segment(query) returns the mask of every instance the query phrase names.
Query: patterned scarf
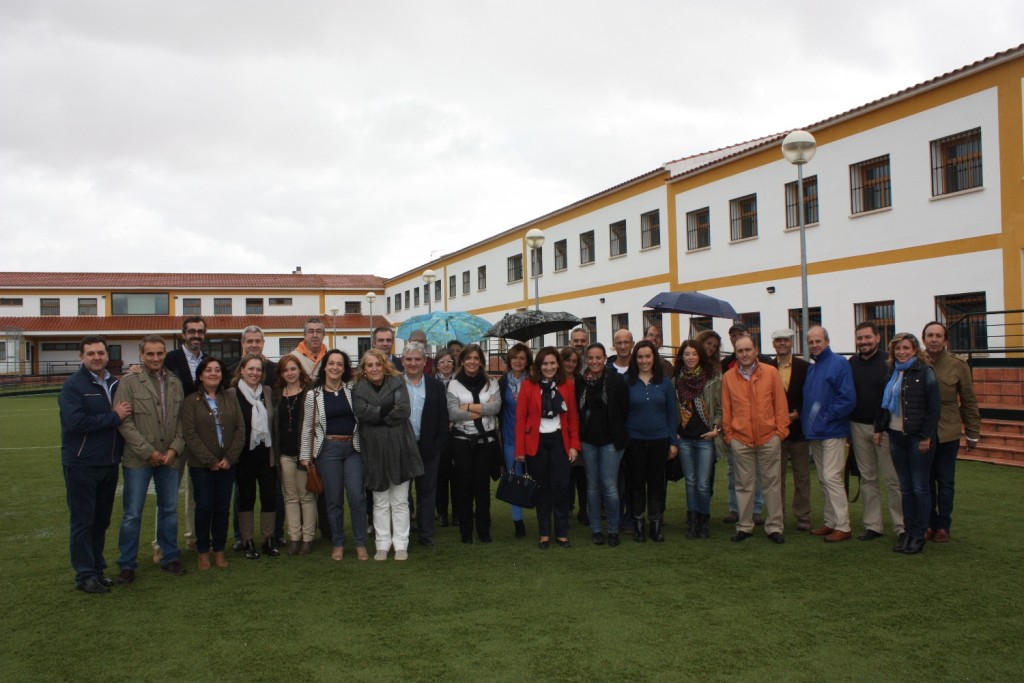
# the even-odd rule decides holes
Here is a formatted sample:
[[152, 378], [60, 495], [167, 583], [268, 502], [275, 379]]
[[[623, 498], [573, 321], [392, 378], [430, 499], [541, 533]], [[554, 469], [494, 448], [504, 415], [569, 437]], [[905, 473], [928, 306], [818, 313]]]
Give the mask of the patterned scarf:
[[583, 375], [584, 383], [584, 387], [578, 398], [578, 407], [581, 415], [585, 413], [585, 408], [589, 402], [599, 398], [603, 405], [608, 406], [607, 387], [607, 383], [605, 380], [605, 375], [607, 368], [597, 375], [593, 375], [588, 369]]
[[681, 427], [685, 427], [689, 424], [695, 410], [703, 422], [708, 425], [701, 396], [707, 380], [707, 376], [703, 368], [699, 366], [692, 369], [684, 369], [676, 379], [676, 386], [680, 416]]
[[542, 379], [540, 383], [541, 395], [541, 414], [542, 418], [553, 418], [558, 416], [568, 410], [565, 402], [559, 391], [555, 382], [551, 380]]

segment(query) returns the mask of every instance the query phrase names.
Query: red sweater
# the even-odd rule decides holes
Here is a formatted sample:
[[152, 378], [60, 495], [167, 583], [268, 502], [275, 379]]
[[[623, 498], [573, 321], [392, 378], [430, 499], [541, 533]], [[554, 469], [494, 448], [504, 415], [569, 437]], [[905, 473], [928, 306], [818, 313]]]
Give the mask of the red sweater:
[[[515, 455], [535, 456], [539, 448], [541, 413], [541, 386], [532, 380], [526, 380], [522, 384], [517, 401], [517, 411], [515, 437]], [[558, 390], [565, 401], [568, 410], [559, 415], [563, 445], [567, 454], [570, 449], [580, 450], [578, 414], [574, 382], [568, 381], [558, 385]]]

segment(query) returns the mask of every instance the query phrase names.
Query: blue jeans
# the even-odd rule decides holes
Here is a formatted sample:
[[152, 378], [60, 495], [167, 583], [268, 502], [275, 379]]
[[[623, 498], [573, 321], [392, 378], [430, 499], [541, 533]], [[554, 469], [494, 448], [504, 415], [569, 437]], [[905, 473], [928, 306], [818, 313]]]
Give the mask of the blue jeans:
[[687, 510], [706, 515], [710, 513], [711, 483], [712, 467], [715, 457], [714, 441], [710, 440], [682, 438], [679, 450], [679, 455], [686, 481]]
[[344, 520], [344, 496], [347, 491], [355, 548], [366, 547], [366, 502], [363, 479], [363, 469], [361, 455], [354, 450], [352, 442], [325, 440], [316, 461], [316, 465], [323, 479], [327, 513], [334, 547], [343, 547], [345, 543]]
[[[503, 445], [503, 450], [505, 465], [506, 469], [512, 471], [519, 475], [523, 475], [523, 465], [514, 461], [514, 443], [505, 442]], [[512, 505], [511, 512], [513, 521], [521, 521], [523, 517], [522, 507]]]
[[894, 466], [899, 479], [906, 533], [913, 539], [923, 539], [929, 522], [931, 505], [931, 491], [930, 486], [932, 467], [936, 446], [933, 438], [929, 451], [922, 453], [919, 448], [919, 444], [923, 437], [919, 435], [906, 436], [900, 432], [889, 430], [890, 449]]
[[157, 541], [163, 555], [162, 562], [163, 567], [179, 558], [180, 552], [177, 544], [178, 524], [177, 508], [179, 485], [179, 473], [177, 467], [163, 467], [123, 468], [123, 509], [124, 513], [119, 532], [119, 548], [121, 555], [117, 563], [123, 569], [137, 569], [141, 518], [150, 483], [154, 482], [157, 500]]
[[[727, 475], [728, 497], [728, 505], [730, 512], [738, 512], [738, 504], [735, 485], [733, 456], [731, 450], [727, 446], [726, 448], [728, 467]], [[754, 514], [760, 514], [763, 509], [763, 492], [760, 472], [758, 471], [756, 475], [754, 501]]]
[[193, 487], [195, 502], [195, 536], [197, 553], [208, 553], [211, 549], [211, 536], [213, 552], [221, 552], [225, 550], [230, 505], [235, 479], [234, 467], [227, 470], [212, 471], [204, 467], [189, 467]]
[[107, 565], [103, 555], [106, 533], [110, 523], [118, 478], [118, 465], [90, 467], [64, 467], [67, 501], [70, 517], [69, 549], [72, 566], [76, 574], [76, 583], [81, 584], [88, 579], [100, 576]]
[[930, 481], [930, 514], [929, 527], [934, 530], [943, 529], [947, 531], [950, 529], [955, 489], [955, 467], [960, 444], [959, 440], [938, 443], [935, 447], [935, 455], [932, 465]]
[[601, 446], [585, 443], [581, 443], [584, 469], [587, 477], [587, 504], [591, 530], [594, 534], [601, 532], [601, 520], [602, 500], [607, 518], [608, 533], [619, 534], [620, 518], [620, 499], [618, 487], [618, 479], [620, 464], [624, 451], [616, 448], [612, 443]]

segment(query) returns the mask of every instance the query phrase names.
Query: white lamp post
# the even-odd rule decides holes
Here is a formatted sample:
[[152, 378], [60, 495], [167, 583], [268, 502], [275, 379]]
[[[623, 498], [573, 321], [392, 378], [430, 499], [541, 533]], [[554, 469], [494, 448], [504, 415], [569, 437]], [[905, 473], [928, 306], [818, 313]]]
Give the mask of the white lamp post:
[[426, 300], [428, 307], [428, 313], [432, 313], [431, 297], [432, 291], [432, 285], [437, 278], [436, 272], [431, 269], [428, 269], [423, 272], [422, 277], [423, 280], [427, 286], [425, 293], [426, 295]]
[[331, 349], [337, 348], [336, 341], [337, 330], [336, 317], [340, 309], [336, 306], [332, 306], [330, 310], [332, 317], [332, 342]]
[[797, 166], [798, 174], [797, 190], [798, 200], [797, 206], [800, 234], [801, 278], [801, 292], [802, 300], [801, 321], [802, 325], [801, 336], [801, 342], [804, 358], [809, 361], [810, 357], [807, 341], [807, 335], [809, 323], [807, 261], [806, 250], [806, 233], [802, 167], [814, 157], [816, 150], [816, 141], [808, 131], [798, 130], [787, 135], [782, 144], [782, 154], [788, 162]]
[[[525, 240], [527, 245], [531, 250], [531, 262], [539, 267], [540, 255], [538, 251], [543, 245], [545, 241], [544, 233], [540, 230], [535, 228], [530, 230], [526, 233]], [[539, 272], [535, 272], [540, 269], [536, 267], [531, 269], [531, 276], [534, 280], [535, 286], [535, 310], [540, 311], [539, 300]]]
[[364, 296], [369, 305], [369, 321], [370, 335], [371, 339], [370, 342], [372, 348], [373, 344], [373, 331], [374, 327], [373, 320], [373, 314], [372, 310], [373, 302], [376, 300], [377, 296], [374, 292], [369, 292]]

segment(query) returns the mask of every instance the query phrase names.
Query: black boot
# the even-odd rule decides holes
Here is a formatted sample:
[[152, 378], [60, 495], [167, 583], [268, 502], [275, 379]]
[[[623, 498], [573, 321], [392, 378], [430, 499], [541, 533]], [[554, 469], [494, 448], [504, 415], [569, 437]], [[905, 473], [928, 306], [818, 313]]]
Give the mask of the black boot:
[[633, 522], [634, 530], [634, 540], [638, 543], [646, 542], [645, 527], [645, 522], [643, 517], [638, 518], [634, 518]]
[[699, 529], [698, 514], [693, 511], [687, 511], [687, 526], [686, 539], [694, 539], [698, 537], [699, 533]]
[[246, 559], [250, 559], [252, 560], [259, 559], [260, 555], [257, 551], [253, 539], [245, 542], [243, 547], [245, 554]]
[[699, 538], [704, 539], [710, 539], [710, 532], [709, 528], [710, 516], [709, 514], [698, 514], [698, 524], [699, 528], [698, 533]]
[[657, 543], [664, 542], [665, 538], [661, 531], [662, 527], [662, 520], [660, 519], [652, 519], [650, 523], [650, 537], [652, 541]]
[[922, 551], [926, 542], [924, 538], [910, 538], [907, 542], [905, 548], [901, 551], [905, 554], [916, 554]]
[[280, 556], [276, 541], [273, 537], [265, 538], [262, 548], [263, 554], [270, 557], [276, 557]]
[[898, 542], [892, 549], [893, 552], [901, 553], [905, 550], [910, 539], [909, 535], [905, 532], [899, 535]]

